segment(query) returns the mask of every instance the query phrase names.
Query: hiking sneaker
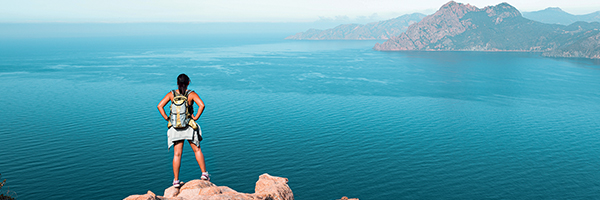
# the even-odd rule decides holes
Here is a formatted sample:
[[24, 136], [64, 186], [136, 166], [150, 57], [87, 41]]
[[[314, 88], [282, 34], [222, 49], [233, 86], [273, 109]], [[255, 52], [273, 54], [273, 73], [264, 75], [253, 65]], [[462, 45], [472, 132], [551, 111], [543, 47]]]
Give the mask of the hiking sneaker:
[[178, 180], [173, 180], [173, 186], [177, 188], [180, 187], [183, 182], [182, 182]]
[[208, 172], [203, 172], [201, 178], [203, 180], [210, 181], [210, 174], [209, 176]]

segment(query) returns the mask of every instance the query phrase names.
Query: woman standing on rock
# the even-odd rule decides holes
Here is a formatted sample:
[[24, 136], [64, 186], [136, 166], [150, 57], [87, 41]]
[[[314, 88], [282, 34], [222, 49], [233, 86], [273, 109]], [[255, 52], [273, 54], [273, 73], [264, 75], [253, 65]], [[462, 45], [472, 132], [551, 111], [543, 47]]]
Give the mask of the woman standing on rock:
[[[158, 109], [163, 118], [169, 122], [167, 136], [168, 134], [168, 148], [174, 145], [173, 170], [174, 176], [173, 185], [179, 187], [182, 183], [179, 179], [179, 175], [182, 151], [186, 139], [194, 152], [197, 161], [202, 172], [201, 179], [204, 180], [210, 180], [209, 175], [206, 169], [204, 157], [199, 144], [202, 139], [201, 130], [199, 126], [195, 121], [199, 119], [200, 116], [203, 112], [205, 107], [203, 102], [198, 95], [198, 94], [191, 90], [187, 90], [190, 80], [188, 76], [184, 74], [180, 74], [177, 79], [178, 90], [173, 90], [165, 95], [158, 105]], [[171, 113], [169, 117], [165, 112], [164, 106], [169, 102], [171, 102]], [[193, 116], [193, 103], [198, 104], [198, 112]]]

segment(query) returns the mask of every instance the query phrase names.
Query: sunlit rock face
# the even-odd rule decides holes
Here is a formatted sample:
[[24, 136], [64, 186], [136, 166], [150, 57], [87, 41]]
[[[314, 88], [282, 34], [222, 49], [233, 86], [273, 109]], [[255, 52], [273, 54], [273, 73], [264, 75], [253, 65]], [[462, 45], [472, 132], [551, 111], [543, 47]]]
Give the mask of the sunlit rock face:
[[164, 196], [158, 196], [149, 190], [147, 194], [141, 195], [131, 195], [124, 200], [229, 200], [233, 199], [240, 200], [292, 200], [294, 199], [292, 191], [288, 185], [287, 186], [288, 179], [286, 178], [272, 176], [268, 174], [264, 174], [259, 177], [255, 187], [255, 193], [251, 194], [245, 193], [240, 193], [226, 186], [218, 186], [208, 181], [200, 180], [193, 180], [186, 183], [179, 188], [171, 187], [165, 189]]

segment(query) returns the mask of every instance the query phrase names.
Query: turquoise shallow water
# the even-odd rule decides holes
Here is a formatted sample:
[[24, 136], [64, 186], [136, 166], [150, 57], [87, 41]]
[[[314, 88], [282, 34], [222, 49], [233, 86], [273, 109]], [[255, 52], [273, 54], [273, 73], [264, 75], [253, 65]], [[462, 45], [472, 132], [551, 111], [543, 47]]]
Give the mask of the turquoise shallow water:
[[[263, 35], [229, 36], [208, 35], [192, 37], [172, 37], [163, 36], [85, 38], [25, 39], [0, 40], [0, 78], [2, 111], [0, 115], [0, 172], [12, 191], [16, 191], [19, 199], [119, 199], [151, 190], [159, 194], [170, 185], [172, 151], [166, 151], [166, 127], [156, 109], [159, 100], [170, 90], [175, 88], [175, 76], [185, 72], [193, 79], [190, 88], [198, 92], [208, 106], [200, 121], [205, 138], [201, 145], [214, 183], [242, 192], [253, 192], [255, 183], [261, 173], [287, 177], [296, 199], [335, 199], [343, 196], [370, 199], [595, 199], [600, 189], [600, 138], [598, 134], [600, 126], [600, 63], [591, 60], [546, 58], [526, 53], [446, 52], [379, 52], [371, 50], [374, 41], [285, 41], [282, 35]], [[200, 173], [190, 148], [185, 146], [181, 174], [182, 180], [199, 179]]]

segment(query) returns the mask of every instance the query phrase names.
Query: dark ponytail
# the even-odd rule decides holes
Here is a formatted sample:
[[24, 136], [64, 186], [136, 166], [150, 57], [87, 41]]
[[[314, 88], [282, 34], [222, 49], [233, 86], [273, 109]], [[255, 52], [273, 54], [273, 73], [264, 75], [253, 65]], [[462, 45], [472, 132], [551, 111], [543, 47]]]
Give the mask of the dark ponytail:
[[190, 81], [189, 77], [185, 74], [181, 74], [177, 77], [177, 81], [178, 89], [180, 94], [185, 95], [186, 90], [188, 85], [189, 85]]

